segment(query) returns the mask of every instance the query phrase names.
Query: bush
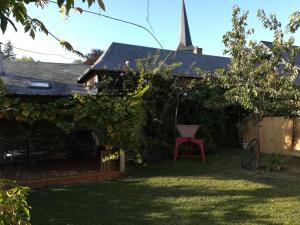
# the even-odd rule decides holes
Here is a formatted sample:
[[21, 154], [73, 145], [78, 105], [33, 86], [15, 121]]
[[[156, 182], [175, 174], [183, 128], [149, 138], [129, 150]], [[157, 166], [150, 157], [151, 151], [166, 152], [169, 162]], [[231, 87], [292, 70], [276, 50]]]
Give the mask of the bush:
[[282, 170], [283, 166], [284, 162], [285, 164], [285, 160], [284, 156], [277, 154], [271, 154], [269, 155], [264, 155], [262, 161], [263, 159], [263, 164], [267, 171], [268, 172], [274, 172]]
[[148, 163], [151, 162], [156, 162], [164, 159], [167, 158], [170, 153], [171, 149], [171, 145], [162, 140], [158, 138], [152, 137], [145, 137], [144, 144], [144, 148], [142, 154], [143, 160]]
[[[238, 133], [235, 125], [237, 118], [237, 108], [225, 104], [224, 94], [223, 90], [208, 83], [204, 83], [202, 79], [196, 79], [182, 78], [179, 76], [173, 76], [173, 71], [179, 64], [168, 65], [160, 61], [161, 59], [160, 55], [156, 54], [145, 59], [141, 59], [136, 61], [137, 72], [129, 69], [131, 68], [125, 68], [126, 73], [122, 73], [118, 76], [110, 77], [101, 76], [98, 87], [101, 93], [112, 95], [119, 94], [125, 94], [133, 90], [137, 83], [142, 80], [148, 87], [141, 99], [144, 116], [144, 121], [143, 132], [139, 138], [142, 147], [142, 155], [145, 161], [156, 161], [161, 160], [173, 154], [176, 135], [175, 120], [175, 112], [178, 104], [178, 113], [177, 120], [178, 124], [200, 124], [201, 126], [197, 136], [199, 138], [204, 139], [206, 151], [211, 152], [215, 152], [220, 149], [236, 147], [238, 144]], [[193, 151], [197, 151], [194, 146], [183, 146], [184, 150]]]
[[28, 188], [20, 186], [15, 182], [7, 180], [0, 180], [0, 225], [30, 225], [30, 206], [28, 205], [26, 200], [28, 192]]

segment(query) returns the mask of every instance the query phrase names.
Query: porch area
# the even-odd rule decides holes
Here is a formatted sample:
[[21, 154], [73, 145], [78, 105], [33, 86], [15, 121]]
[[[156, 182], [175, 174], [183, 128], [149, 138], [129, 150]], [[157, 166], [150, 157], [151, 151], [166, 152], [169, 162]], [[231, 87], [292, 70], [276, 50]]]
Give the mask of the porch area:
[[121, 177], [121, 173], [119, 168], [118, 161], [114, 160], [103, 162], [99, 159], [97, 161], [94, 157], [93, 159], [71, 159], [49, 160], [41, 161], [31, 164], [16, 162], [18, 163], [0, 164], [0, 177], [4, 179], [8, 179], [17, 181], [21, 185], [27, 186], [33, 188], [41, 188], [54, 185], [62, 185], [80, 183], [87, 183], [96, 182], [109, 179]]
[[41, 188], [54, 185], [61, 185], [79, 183], [86, 183], [95, 182], [120, 177], [120, 162], [118, 157], [112, 158], [111, 155], [115, 154], [115, 150], [107, 150], [96, 142], [93, 131], [89, 130], [77, 130], [68, 134], [59, 129], [52, 124], [45, 122], [37, 123], [32, 125], [19, 123], [15, 121], [0, 120], [0, 179], [7, 179], [16, 181], [21, 185], [28, 186], [32, 188]]

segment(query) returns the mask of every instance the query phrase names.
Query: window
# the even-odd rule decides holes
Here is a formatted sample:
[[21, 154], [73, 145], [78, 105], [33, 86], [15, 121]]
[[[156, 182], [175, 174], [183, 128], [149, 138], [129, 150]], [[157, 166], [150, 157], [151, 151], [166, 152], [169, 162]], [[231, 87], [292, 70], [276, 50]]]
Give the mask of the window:
[[36, 88], [47, 89], [51, 88], [51, 84], [48, 82], [31, 81], [30, 81], [29, 83], [29, 87], [32, 88]]

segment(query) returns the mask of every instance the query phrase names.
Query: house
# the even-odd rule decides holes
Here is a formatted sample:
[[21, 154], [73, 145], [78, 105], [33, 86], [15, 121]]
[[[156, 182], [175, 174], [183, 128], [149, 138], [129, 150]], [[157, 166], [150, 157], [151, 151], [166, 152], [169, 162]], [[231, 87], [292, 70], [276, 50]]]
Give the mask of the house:
[[78, 83], [83, 84], [87, 84], [99, 81], [99, 76], [110, 74], [119, 74], [123, 71], [125, 66], [129, 65], [131, 69], [136, 69], [136, 63], [137, 59], [143, 59], [155, 54], [159, 53], [161, 60], [168, 64], [178, 63], [182, 64], [174, 70], [173, 75], [176, 76], [181, 76], [191, 78], [197, 78], [198, 75], [195, 72], [193, 68], [196, 67], [206, 71], [212, 72], [219, 68], [227, 68], [230, 62], [230, 58], [218, 56], [207, 55], [203, 54], [202, 48], [194, 47], [191, 36], [187, 16], [185, 4], [183, 0], [180, 31], [180, 42], [176, 50], [168, 50], [120, 43], [113, 42], [97, 61], [78, 78]]
[[[98, 154], [107, 154], [98, 152], [98, 141], [90, 130], [80, 130], [67, 134], [56, 126], [45, 121], [36, 123], [32, 125], [15, 120], [0, 119], [0, 178], [4, 178], [16, 180], [21, 184], [27, 185], [33, 187], [42, 187], [55, 184], [64, 184], [95, 181], [120, 176], [120, 172], [114, 162], [99, 163], [99, 157], [94, 157]], [[88, 65], [78, 64], [51, 63], [39, 62], [28, 62], [12, 61], [4, 59], [0, 50], [0, 78], [3, 82], [6, 90], [6, 94], [10, 96], [19, 98], [23, 101], [37, 101], [41, 103], [47, 103], [57, 99], [63, 98], [76, 94], [85, 95], [92, 94], [83, 85], [77, 83], [77, 77], [90, 67]]]
[[[91, 66], [79, 64], [48, 63], [40, 62], [23, 62], [4, 60], [0, 50], [0, 78], [4, 83], [8, 95], [15, 96], [25, 100], [35, 99], [46, 102], [56, 99], [77, 94], [86, 95], [95, 94], [95, 89], [91, 88], [89, 84], [97, 83], [102, 76], [122, 73], [125, 66], [129, 65], [132, 69], [136, 69], [136, 60], [144, 58], [159, 53], [161, 59], [168, 64], [181, 63], [173, 72], [173, 75], [185, 78], [199, 78], [193, 68], [198, 67], [205, 71], [212, 72], [220, 68], [227, 69], [230, 63], [230, 58], [203, 54], [203, 49], [193, 45], [188, 22], [184, 0], [183, 0], [180, 31], [180, 41], [176, 50], [168, 50], [113, 42], [97, 61]], [[79, 135], [68, 136], [49, 124], [41, 123], [30, 126], [25, 126], [17, 122], [0, 119], [0, 177], [11, 178], [18, 178], [20, 182], [33, 187], [38, 187], [56, 184], [65, 184], [84, 181], [93, 181], [120, 176], [119, 171], [115, 171], [116, 165], [105, 164], [105, 171], [97, 172], [98, 159], [83, 159], [80, 145], [86, 144], [82, 149], [90, 151], [91, 147], [95, 142], [90, 132], [80, 131]], [[64, 161], [75, 154], [79, 154], [79, 160]], [[29, 164], [23, 161], [29, 157], [33, 157], [33, 164]], [[270, 43], [262, 42], [266, 47], [270, 47]], [[22, 170], [21, 176], [15, 169]], [[44, 163], [43, 159], [49, 159], [53, 159]], [[65, 142], [72, 144], [66, 146]]]
[[[0, 56], [0, 78], [3, 82], [5, 87], [5, 91], [7, 95], [14, 96], [26, 101], [34, 100], [40, 102], [47, 102], [75, 94], [76, 93], [86, 95], [89, 93], [82, 85], [76, 83], [76, 76], [88, 68], [88, 66], [84, 65], [36, 62], [28, 62], [14, 61], [3, 59], [3, 55], [1, 51]], [[57, 155], [52, 157], [63, 157], [58, 155], [61, 154], [58, 144], [64, 145], [60, 142], [64, 142], [65, 135], [62, 135], [63, 132], [47, 123], [44, 123], [39, 126], [27, 126], [26, 131], [32, 133], [33, 140], [36, 142], [32, 143], [33, 147], [41, 150], [39, 151], [49, 151], [50, 142], [54, 142], [57, 144]], [[14, 121], [8, 121], [3, 118], [0, 122], [0, 138], [2, 138], [2, 144], [7, 145], [8, 140], [13, 136], [15, 148], [28, 145], [22, 128]], [[0, 163], [5, 161], [7, 148], [2, 147], [2, 151], [0, 151]]]
[[[205, 71], [212, 72], [220, 68], [225, 69], [229, 66], [231, 59], [227, 57], [224, 57], [208, 55], [203, 54], [203, 49], [196, 47], [193, 45], [186, 12], [185, 3], [183, 0], [181, 20], [180, 31], [180, 41], [176, 50], [168, 50], [113, 42], [100, 58], [78, 78], [78, 83], [88, 86], [91, 84], [96, 83], [105, 75], [117, 75], [123, 72], [125, 66], [129, 65], [131, 69], [136, 69], [136, 63], [137, 59], [142, 59], [158, 53], [160, 56], [160, 60], [166, 62], [167, 64], [180, 63], [180, 66], [173, 71], [173, 75], [188, 78], [196, 78], [198, 77], [193, 68], [197, 67]], [[293, 152], [298, 151], [297, 155], [300, 155], [300, 119], [285, 120], [284, 118], [273, 119], [271, 118], [266, 118], [264, 127], [265, 131], [260, 132], [265, 135], [263, 138], [267, 141], [261, 145], [263, 145], [261, 149], [266, 152], [272, 149], [273, 152], [277, 152], [280, 149], [285, 149], [286, 152]], [[261, 42], [268, 52], [272, 46], [272, 42], [262, 41]], [[296, 68], [300, 68], [300, 53], [296, 58]], [[278, 131], [277, 138], [272, 137], [274, 133], [270, 130], [274, 128]], [[300, 77], [299, 75], [295, 81], [295, 85], [300, 85]], [[246, 138], [248, 142], [255, 136], [248, 134]], [[275, 145], [274, 140], [278, 140]], [[273, 134], [270, 136], [266, 136], [268, 134]]]
[[[117, 43], [113, 43], [92, 67], [84, 65], [36, 62], [21, 62], [4, 60], [0, 53], [0, 78], [4, 83], [7, 94], [28, 101], [32, 99], [45, 102], [75, 94], [87, 95], [94, 94], [94, 90], [86, 87], [88, 82], [97, 82], [99, 73], [119, 73], [125, 64], [129, 62], [131, 67], [135, 68], [136, 59], [145, 58], [154, 53], [160, 52], [160, 57], [164, 58], [167, 63], [183, 63], [174, 72], [174, 76], [197, 77], [192, 68], [193, 64], [205, 70], [212, 71], [218, 68], [225, 68], [230, 63], [230, 58], [202, 54], [202, 49], [193, 46], [190, 34], [184, 2], [183, 0], [180, 43], [176, 51], [165, 50]], [[46, 123], [40, 123], [30, 126], [14, 121], [9, 121], [2, 119], [0, 123], [0, 177], [16, 179], [21, 183], [35, 187], [84, 181], [93, 181], [120, 176], [120, 171], [116, 171], [117, 167], [109, 161], [101, 164], [101, 175], [97, 169], [100, 164], [96, 157], [85, 160], [81, 153], [77, 151], [75, 153], [79, 153], [79, 158], [66, 161], [70, 156], [74, 156], [74, 149], [78, 149], [82, 143], [89, 139], [83, 134], [68, 137], [56, 128]], [[90, 138], [87, 145], [96, 143]], [[18, 174], [17, 168], [22, 169], [22, 174]], [[89, 146], [82, 149], [91, 151]], [[70, 143], [71, 147], [64, 144]]]
[[41, 62], [27, 62], [6, 60], [2, 60], [2, 67], [1, 64], [1, 56], [0, 59], [0, 77], [4, 83], [8, 94], [23, 96], [39, 96], [58, 97], [69, 96], [77, 93], [78, 94], [86, 95], [90, 93], [80, 84], [76, 83], [77, 77], [87, 69], [90, 67], [88, 65], [78, 64], [51, 63]]

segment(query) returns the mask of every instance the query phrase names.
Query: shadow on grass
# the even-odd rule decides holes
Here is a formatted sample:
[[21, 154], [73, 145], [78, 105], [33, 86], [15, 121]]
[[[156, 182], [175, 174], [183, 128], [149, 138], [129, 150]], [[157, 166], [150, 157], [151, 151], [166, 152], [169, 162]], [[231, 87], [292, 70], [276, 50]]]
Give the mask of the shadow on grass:
[[241, 170], [239, 166], [239, 158], [233, 154], [229, 155], [211, 156], [208, 164], [204, 165], [197, 161], [186, 160], [175, 163], [168, 161], [145, 167], [131, 170], [129, 177], [120, 180], [95, 184], [55, 187], [37, 191], [31, 194], [30, 199], [33, 208], [32, 215], [33, 225], [46, 224], [56, 225], [61, 224], [77, 225], [86, 224], [96, 225], [101, 224], [141, 225], [168, 224], [208, 224], [212, 225], [231, 224], [268, 224], [272, 225], [287, 224], [297, 224], [300, 201], [300, 185], [296, 182], [285, 183], [281, 178], [264, 176], [258, 176], [252, 172]]

